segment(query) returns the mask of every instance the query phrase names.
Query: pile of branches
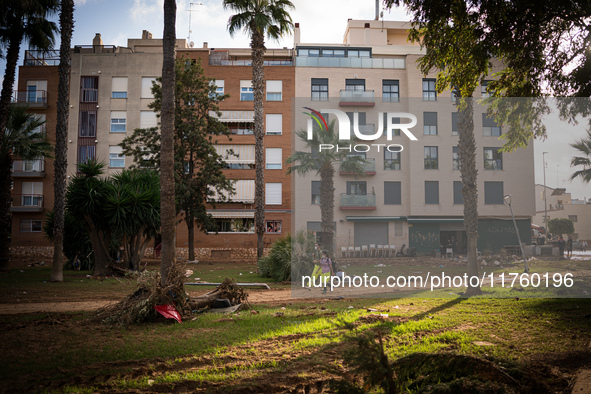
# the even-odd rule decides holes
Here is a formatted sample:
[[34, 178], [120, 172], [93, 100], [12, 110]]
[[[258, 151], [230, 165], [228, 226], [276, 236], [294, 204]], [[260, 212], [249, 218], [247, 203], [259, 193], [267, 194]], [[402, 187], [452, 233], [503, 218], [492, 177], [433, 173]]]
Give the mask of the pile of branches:
[[201, 296], [189, 298], [185, 291], [184, 284], [186, 268], [181, 264], [173, 264], [168, 273], [167, 284], [163, 287], [160, 282], [160, 273], [156, 271], [142, 271], [138, 277], [138, 288], [131, 294], [116, 304], [106, 306], [98, 310], [92, 319], [108, 325], [119, 325], [124, 326], [156, 320], [160, 317], [154, 309], [155, 305], [173, 304], [182, 317], [188, 317], [193, 311], [210, 306], [217, 299], [224, 298], [230, 300], [233, 306], [247, 301], [248, 293], [236, 285], [234, 280], [226, 278], [223, 283], [214, 290]]

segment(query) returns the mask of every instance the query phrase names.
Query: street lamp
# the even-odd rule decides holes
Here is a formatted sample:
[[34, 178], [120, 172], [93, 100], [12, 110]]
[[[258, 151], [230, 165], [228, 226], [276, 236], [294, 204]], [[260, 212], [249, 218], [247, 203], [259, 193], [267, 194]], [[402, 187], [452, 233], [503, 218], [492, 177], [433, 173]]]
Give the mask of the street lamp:
[[519, 244], [524, 262], [524, 271], [525, 273], [529, 272], [529, 270], [527, 266], [527, 261], [521, 241], [520, 236], [518, 229], [512, 209], [511, 202], [511, 195], [509, 194], [510, 195], [505, 195], [503, 198], [505, 203], [509, 206], [512, 217], [513, 222], [518, 239]]

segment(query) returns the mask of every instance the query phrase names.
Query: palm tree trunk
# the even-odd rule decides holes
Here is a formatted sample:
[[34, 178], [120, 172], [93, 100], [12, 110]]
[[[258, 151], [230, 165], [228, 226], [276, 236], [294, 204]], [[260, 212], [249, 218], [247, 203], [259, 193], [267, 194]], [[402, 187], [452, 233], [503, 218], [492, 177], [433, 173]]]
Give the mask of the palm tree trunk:
[[70, 56], [71, 39], [73, 28], [73, 20], [74, 4], [73, 0], [61, 0], [60, 24], [61, 28], [60, 61], [58, 68], [59, 79], [57, 105], [57, 119], [54, 161], [54, 226], [53, 230], [54, 246], [53, 262], [50, 281], [63, 282], [63, 251], [64, 229], [65, 199], [67, 160], [67, 130], [69, 110], [69, 90]]
[[[473, 100], [471, 96], [462, 100], [464, 105], [460, 105], [458, 109], [458, 118], [459, 140], [458, 146], [461, 170], [461, 176], [463, 185], [462, 189], [462, 193], [464, 201], [464, 223], [467, 235], [467, 248], [468, 254], [467, 273], [469, 277], [478, 275], [477, 249], [478, 233], [478, 204], [476, 158], [476, 147], [474, 135], [473, 106]], [[475, 295], [482, 294], [480, 287], [473, 287], [468, 284], [467, 295]]]
[[192, 216], [188, 215], [187, 214], [186, 221], [188, 232], [188, 260], [193, 261], [195, 260], [194, 239], [194, 234], [195, 220]]
[[[10, 189], [11, 181], [10, 170], [11, 172], [12, 159], [8, 156], [0, 159], [0, 200], [0, 269], [6, 269], [9, 260], [11, 241], [11, 217], [10, 213], [11, 197]], [[4, 140], [4, 134], [10, 111], [10, 105], [15, 77], [15, 72], [23, 35], [22, 30], [12, 32], [6, 55], [6, 65], [0, 100], [0, 147], [2, 147]]]
[[334, 229], [334, 175], [335, 171], [333, 166], [326, 166], [321, 169], [320, 174], [321, 180], [320, 189], [321, 226], [321, 245], [323, 249], [328, 251], [330, 256], [334, 256], [333, 251]]
[[176, 18], [176, 0], [164, 0], [163, 60], [162, 75], [161, 137], [161, 230], [162, 240], [161, 263], [161, 283], [164, 287], [167, 282], [169, 270], [175, 262], [175, 248], [176, 244], [175, 223], [176, 222], [174, 172], [174, 149], [175, 83], [175, 46], [176, 36], [175, 32]]
[[265, 51], [264, 40], [264, 35], [254, 28], [251, 40], [252, 58], [252, 66], [253, 78], [252, 78], [254, 102], [254, 125], [255, 147], [255, 172], [256, 176], [255, 183], [255, 227], [257, 238], [257, 260], [263, 256], [264, 248], [263, 238], [265, 229], [264, 220], [265, 197], [264, 170], [264, 147], [263, 114], [264, 106], [263, 102], [264, 82], [263, 56]]

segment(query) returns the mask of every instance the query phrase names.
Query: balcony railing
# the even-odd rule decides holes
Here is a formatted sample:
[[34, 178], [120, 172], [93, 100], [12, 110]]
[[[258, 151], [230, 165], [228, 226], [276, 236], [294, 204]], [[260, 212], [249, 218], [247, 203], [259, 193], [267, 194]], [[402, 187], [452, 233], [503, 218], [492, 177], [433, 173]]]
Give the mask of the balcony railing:
[[358, 194], [346, 194], [344, 193], [340, 195], [340, 210], [376, 210], [376, 198], [375, 194], [360, 195]]
[[23, 65], [26, 66], [55, 66], [59, 65], [60, 58], [60, 54], [59, 50], [45, 51], [30, 50], [26, 50]]
[[340, 92], [340, 106], [354, 105], [371, 106], [375, 105], [375, 95], [373, 90], [353, 90], [342, 89]]
[[405, 69], [405, 58], [401, 57], [400, 58], [358, 57], [316, 57], [296, 56], [296, 67], [323, 67], [346, 68], [358, 68], [391, 69]]
[[[210, 57], [209, 61], [209, 65], [235, 66], [252, 66], [252, 60], [231, 60], [221, 59], [213, 57]], [[263, 62], [263, 66], [293, 66], [293, 60], [267, 60]]]
[[32, 108], [47, 108], [47, 92], [43, 90], [29, 90], [25, 91], [14, 91], [14, 94], [12, 98], [12, 102], [18, 104], [22, 104], [27, 105]]
[[45, 177], [45, 168], [44, 170], [45, 163], [45, 159], [39, 159], [37, 160], [15, 160], [13, 163], [11, 176], [15, 177]]
[[44, 196], [39, 194], [12, 194], [12, 201], [11, 212], [44, 212]]
[[98, 102], [98, 89], [86, 89], [82, 88], [81, 91], [80, 102], [86, 103], [91, 102], [91, 103]]
[[[363, 163], [363, 169], [366, 175], [375, 175], [376, 173], [376, 168], [375, 159], [371, 158], [367, 159], [365, 159], [366, 163]], [[358, 174], [340, 169], [339, 172], [340, 175], [358, 175]]]

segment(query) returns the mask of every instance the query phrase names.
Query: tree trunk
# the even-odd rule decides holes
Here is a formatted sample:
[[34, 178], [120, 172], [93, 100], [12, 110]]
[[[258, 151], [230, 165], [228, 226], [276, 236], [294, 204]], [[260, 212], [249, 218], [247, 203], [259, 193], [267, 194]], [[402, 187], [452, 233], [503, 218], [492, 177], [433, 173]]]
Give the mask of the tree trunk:
[[105, 276], [111, 273], [107, 266], [111, 263], [111, 257], [108, 248], [105, 248], [103, 239], [99, 233], [95, 230], [90, 229], [88, 232], [91, 242], [93, 249], [95, 263], [94, 270], [94, 275], [99, 276]]
[[[468, 276], [478, 276], [477, 248], [478, 234], [478, 204], [477, 181], [476, 158], [476, 147], [474, 135], [473, 106], [473, 100], [471, 96], [467, 98], [460, 99], [462, 103], [458, 107], [458, 118], [459, 140], [458, 146], [461, 170], [461, 176], [463, 185], [462, 189], [462, 193], [464, 201], [464, 223], [467, 235], [467, 247], [468, 255], [467, 272]], [[467, 295], [475, 295], [482, 294], [481, 290], [479, 286], [473, 287], [468, 283]]]
[[71, 39], [73, 28], [73, 20], [74, 4], [73, 0], [61, 0], [60, 24], [61, 28], [60, 61], [58, 68], [59, 79], [57, 105], [57, 118], [54, 163], [54, 226], [53, 230], [54, 246], [53, 262], [50, 281], [63, 282], [63, 248], [64, 232], [65, 198], [67, 162], [67, 135], [69, 108], [69, 90], [70, 56]]
[[193, 261], [195, 260], [194, 239], [194, 234], [195, 220], [192, 216], [188, 215], [186, 217], [186, 221], [188, 232], [188, 260]]
[[263, 256], [264, 249], [265, 211], [264, 156], [264, 143], [263, 114], [264, 106], [263, 102], [264, 86], [264, 80], [263, 57], [265, 50], [263, 34], [254, 27], [251, 39], [252, 59], [252, 69], [253, 75], [252, 79], [254, 102], [254, 125], [255, 147], [255, 227], [257, 238], [257, 260]]
[[161, 234], [162, 238], [161, 261], [161, 283], [164, 287], [167, 282], [169, 269], [175, 263], [176, 229], [175, 189], [174, 180], [174, 129], [175, 107], [175, 47], [176, 35], [175, 31], [176, 19], [176, 0], [164, 0], [163, 60], [162, 75], [161, 136]]
[[332, 258], [334, 258], [333, 250], [334, 236], [334, 175], [335, 171], [333, 165], [322, 167], [320, 174], [321, 177], [320, 190], [321, 226], [321, 246], [323, 250], [327, 250]]
[[[11, 200], [11, 193], [10, 189], [11, 181], [11, 173], [12, 160], [10, 156], [0, 159], [0, 256], [0, 269], [6, 269], [8, 264], [10, 254], [12, 221], [10, 212]], [[13, 91], [13, 86], [15, 79], [15, 72], [19, 54], [23, 33], [21, 29], [18, 31], [12, 31], [8, 48], [6, 54], [6, 65], [1, 94], [0, 99], [0, 148], [3, 145], [6, 126], [10, 112], [10, 104]]]

